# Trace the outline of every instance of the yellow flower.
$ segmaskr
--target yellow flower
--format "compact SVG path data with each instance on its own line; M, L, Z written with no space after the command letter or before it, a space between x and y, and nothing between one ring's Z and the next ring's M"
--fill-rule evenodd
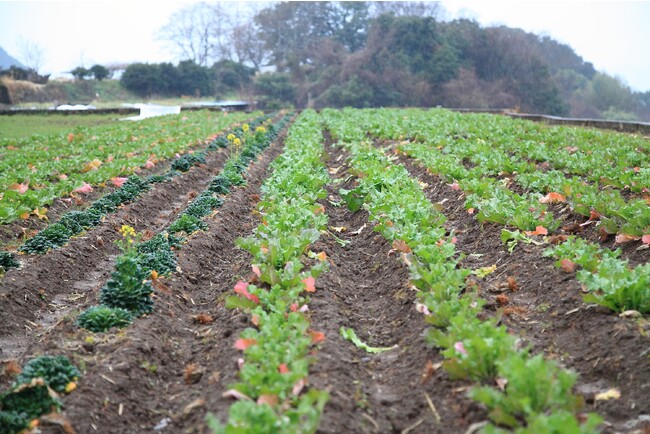
M77 387L76 383L74 382L70 382L66 385L65 390L66 391L64 392L69 393L76 389Z
M255 131L255 132L259 132L263 133L266 132L266 128L262 126L258 126Z
M128 225L123 225L120 231L120 232L124 238L132 238L136 236L136 232L135 232L134 228Z
M248 132L250 130L250 126L247 124L243 124L242 129L244 133Z
M227 140L231 142L237 137L233 134L231 133L227 135Z
M234 145L238 147L241 146L241 140L239 138L235 138L233 142Z

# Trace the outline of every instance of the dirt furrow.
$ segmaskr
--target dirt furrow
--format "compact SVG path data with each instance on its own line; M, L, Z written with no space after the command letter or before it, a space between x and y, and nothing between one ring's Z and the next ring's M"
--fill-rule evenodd
M313 386L330 391L330 400L326 406L319 430L323 433L462 432L476 416L476 407L464 397L464 385L448 381L441 371L427 368L441 360L440 354L426 347L423 334L426 327L423 317L414 309L415 292L410 287L408 270L386 240L378 233L373 231L373 224L368 221L368 213L362 210L353 213L346 208L338 195L338 188L351 188L352 179L328 189L329 199L323 202L328 215L331 235L324 235L312 250L326 252L332 267L317 280L317 291L311 298L312 327L325 332L327 337L311 370L310 381ZM377 354L366 353L341 337L339 330L341 326L353 328L361 340L374 347L397 347L391 350ZM346 166L340 149L329 147L329 167L334 179L346 179Z
M114 260L119 251L114 242L119 236L119 228L124 224L132 225L137 231L158 232L171 223L190 200L207 185L211 178L220 172L228 156L227 151L221 150L209 154L205 165L198 166L168 182L153 185L151 190L145 193L135 202L122 207L115 213L108 215L100 225L77 237L73 237L65 247L52 250L45 255L21 256L21 268L9 270L0 282L0 311L5 313L0 320L0 359L16 358L32 339L37 338L55 317L60 317L77 308L82 300L92 297L93 291L101 287L110 274Z
M260 185L267 175L268 164L281 152L281 144L275 143L251 165L246 175L247 185L233 189L215 215L206 219L210 229L192 236L177 254L180 271L168 279L158 279L154 313L136 320L130 327L114 333L94 334L78 329L71 318L63 318L38 341L28 347L26 354L64 354L82 369L84 375L75 392L65 397L65 415L77 432L120 433L148 432L155 428L162 432L208 432L204 421L207 411L213 411L224 418L232 402L220 396L236 378L238 352L232 346L240 331L247 326L247 317L239 312L225 309L223 300L239 277L250 272L248 254L235 246L235 238L249 234L258 221L252 212L258 200ZM96 293L82 302L82 308L95 303Z
M555 267L551 258L542 258L542 253L548 246L519 243L511 255L499 238L502 226L494 224L480 224L465 210L462 192L454 190L441 179L432 175L412 159L400 155L399 161L409 170L410 174L426 184L425 193L432 203L438 203L448 220L448 229L453 229L457 237L457 250L467 255L462 266L473 269L495 265L498 269L480 282L481 296L489 302L485 308L492 312L502 307L505 313L503 321L510 329L532 347L533 353L543 352L546 357L556 360L580 374L577 391L585 396L586 404L585 410L599 412L611 426L608 430L622 432L640 429L646 424L650 405L650 366L648 349L650 342L648 322L620 318L606 309L587 305L582 299L581 287L574 274L569 274ZM614 388L620 390L621 398L595 402L595 395ZM642 259L632 258L634 252L626 251L631 263L646 262ZM508 277L516 283L517 292L509 290ZM646 252L637 252L636 256L643 256Z

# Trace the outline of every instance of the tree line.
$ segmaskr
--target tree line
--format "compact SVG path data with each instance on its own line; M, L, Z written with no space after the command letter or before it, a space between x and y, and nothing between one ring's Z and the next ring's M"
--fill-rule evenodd
M180 10L160 32L160 37L169 42L183 60L176 66L169 63L129 65L121 79L125 87L141 95L225 95L233 92L257 96L260 106L270 108L288 105L298 107L324 107L435 106L481 108L515 108L527 112L585 117L613 117L621 119L650 119L650 92L634 92L618 79L599 72L569 47L550 38L507 27L481 27L477 22L465 19L442 20L444 12L437 2L281 2L270 5L246 4L197 3Z

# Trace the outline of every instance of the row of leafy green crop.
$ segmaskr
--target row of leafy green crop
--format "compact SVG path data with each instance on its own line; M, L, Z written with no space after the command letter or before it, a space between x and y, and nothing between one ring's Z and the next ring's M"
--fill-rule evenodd
M650 232L650 208L645 198L633 197L626 201L619 189L629 188L636 192L647 192L650 185L650 160L647 141L626 135L569 128L545 128L529 122L489 115L463 115L441 110L428 111L408 110L398 117L393 111L373 111L373 117L397 119L388 131L382 124L380 129L376 123L369 125L370 131L382 138L399 139L408 136L414 138L415 143L405 142L398 148L410 155L425 159L431 168L451 182L458 182L462 189L479 196L480 201L468 201L468 207L480 209L478 218L501 223L507 222L523 230L532 230L534 214L543 213L539 224L548 228L553 219L538 202L566 201L575 212L590 218L598 218L604 231L611 234L620 233L636 239ZM533 194L517 195L507 188L508 180L496 181L497 176L508 176ZM526 212L527 202L534 211Z
M254 327L247 328L235 342L235 348L245 352L237 383L226 394L240 399L230 407L228 420L224 425L213 416L208 417L208 425L217 433L307 433L316 431L324 405L328 397L327 392L311 389L306 392L311 346L323 340L323 334L309 329L309 322L305 316L308 300L302 293L315 291L315 278L328 267L324 253L316 254L309 250L310 245L319 238L321 230L326 229L327 219L322 206L315 202L327 196L323 186L330 180L321 158L323 151L320 117L311 109L298 116L286 137L284 153L271 165L272 172L262 187L262 198L257 208L263 220L251 236L237 240L238 245L252 254L252 269L257 276L255 284L239 280L234 289L237 295L227 298L227 306L245 309L250 313Z
M480 211L477 217L503 224L507 223L499 209L508 207L509 200L505 197L517 197L521 206L511 216L521 216L526 214L527 201L532 209L544 207L541 203L567 202L575 212L589 218L597 218L605 231L610 234L622 233L632 237L640 237L650 231L650 208L644 198L633 198L626 201L619 190L612 188L600 188L597 183L590 183L580 176L567 176L564 172L556 170L542 171L532 164L497 148L492 144L480 140L472 143L467 141L454 145L447 153L444 149L438 150L432 142L403 144L398 148L407 154L425 161L430 168L446 178L450 182L457 182L462 189L477 194L485 200L473 204L468 196L468 207L477 207ZM533 193L518 195L512 192L503 181L497 181L496 176L511 176L522 188ZM559 223L549 225L553 220L552 215L547 215L544 222L539 222L549 230L554 229ZM468 161L474 166L468 169L463 166L462 161ZM528 228L515 221L513 225L523 230ZM491 191L486 195L483 191L488 186Z
M492 152L482 142L472 148L476 156L472 161L478 164L481 158L485 158L485 165L467 170L460 161L469 156L469 146L460 145L467 149L458 155L455 149L446 154L428 144L409 144L399 145L400 150L424 163L431 171L459 184L463 190L470 192L466 201L466 206L479 208L478 221L486 220L502 224L510 224L521 229L528 229L522 222L538 204L521 200L519 208L509 207L510 198L518 196L498 184L497 180L487 176L498 173L524 171L526 167L516 166L517 162L509 160L497 151L493 154L502 156L489 161L486 157ZM578 279L589 291L584 300L605 306L616 312L635 310L641 313L650 313L650 290L647 277L649 269L647 264L631 268L627 262L616 258L620 253L610 251L578 239L563 244L550 252L560 257L559 265L563 260L564 268L573 269L573 259L578 258L582 261L592 261L591 265L578 272ZM650 207L642 201L633 201L637 205L624 206L612 212L612 217L599 216L607 232L616 232L616 226L610 227L616 216L627 216L627 222L621 227L625 234L639 237L650 232ZM525 177L529 182L534 179L541 180L545 177L556 181L556 186L563 186L564 191L579 191L575 201L585 201L587 197L593 197L605 206L616 206L617 202L608 194L599 192L593 185L586 184L579 178L565 179L557 172L538 172L519 174L519 180ZM504 230L502 238L505 242L528 241L520 233ZM593 218L594 209L573 203L577 211ZM478 186L497 185L492 191L499 194L491 194L488 199ZM557 222L551 220L551 224L543 225L549 229L557 228ZM548 195L548 200L558 200L558 193ZM596 206L596 212L604 212L602 207ZM633 206L638 211L626 214ZM475 200L478 195L483 201ZM552 215L543 210L546 216Z
M120 123L88 128L77 128L67 135L34 136L18 139L4 139L0 141L0 224L8 223L22 217L27 217L32 213L44 215L39 208L50 204L57 198L69 195L76 189L104 184L113 178L131 174L143 167L151 167L161 161L183 152L207 138L212 139L214 132L245 119L252 115L244 113L225 114L203 111L174 116L166 116L147 119L137 123Z
M585 301L605 306L617 313L632 310L645 314L650 314L650 264L648 263L631 268L628 261L619 259L621 253L620 249L615 250L605 249L576 237L570 237L566 242L546 250L543 255L557 258L555 265L571 273L579 266L577 277L578 281L582 283L588 292L583 297Z
M245 180L242 174L257 155L268 146L288 121L287 116L274 126L267 122L262 126L262 117L227 135L223 135L215 141L215 146L227 146L230 142L231 154L220 174L214 177L204 192L197 196L167 229L148 240L140 242L140 237L131 226L123 226L121 232L123 239L117 242L123 253L116 259L115 270L108 281L100 290L100 305L92 307L81 313L77 321L79 326L94 332L103 332L113 327L125 327L135 318L152 312L154 305L152 297L154 292L151 281L161 276L167 276L176 270L176 257L173 250L179 248L184 241L184 236L207 228L207 224L201 219L223 205L225 196L230 192L231 186L244 184Z
M424 110L412 109L396 111L380 109L373 112L373 119L370 131L380 137L395 140L411 139L417 142L435 143L448 151L460 143L485 142L493 149L499 149L538 163L547 163L550 167L572 175L580 175L593 182L618 188L629 187L632 191L641 192L650 186L650 144L645 138L615 132L564 126L550 127L529 121L486 114L462 114L444 110Z
M453 234L444 229L446 219L426 198L419 183L410 177L408 171L378 150L369 142L360 117L369 115L361 112L324 110L323 116L334 139L348 150L352 174L357 177L358 186L350 191L342 189L341 194L349 204L366 208L378 231L408 258L412 281L418 290L419 310L425 313L427 321L434 326L427 334L430 344L439 348L446 359L443 366L452 378L470 379L482 383L470 390L469 396L485 405L493 423L483 428L486 433L508 432L499 427L514 429L518 433L594 433L601 420L597 415L589 414L584 424L579 421L580 398L571 392L576 380L576 374L539 355L533 356L528 348L520 348L516 338L507 332L504 326L498 326L498 318L481 321L477 316L483 305L476 292L465 284L470 271L459 267L460 257L455 249Z
M448 169L444 174L451 182L469 178L476 179L508 175L524 189L538 194L528 194L529 200L566 201L575 212L590 218L598 217L605 233L619 233L638 238L650 232L650 210L646 198L633 197L627 201L619 190L628 188L636 192L648 192L650 187L650 160L647 141L626 135L573 128L545 128L530 123L497 116L475 115L461 115L443 111L413 113L425 125L426 139L419 142L428 151L413 149L419 146L415 144L404 145L405 152L426 152L440 155L428 157L438 161L437 166L444 161ZM548 164L548 168L541 170L536 163ZM466 170L462 162L469 162L473 167ZM453 129L437 130L442 124ZM450 172L449 165L456 167Z
M62 405L58 395L72 392L76 387L76 383L81 374L77 368L64 356L44 356L37 357L28 362L21 370L16 364L14 372L7 372L17 376L9 391L0 394L0 434L15 434L38 426L38 417L61 409Z

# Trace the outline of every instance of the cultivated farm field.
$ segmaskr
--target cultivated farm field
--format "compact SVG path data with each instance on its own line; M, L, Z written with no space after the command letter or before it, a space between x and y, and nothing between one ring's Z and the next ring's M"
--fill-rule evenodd
M151 119L141 123L71 129L70 133L0 141L2 240L0 290L0 431L132 433L136 432L253 433L536 433L649 432L650 420L650 140L644 137L587 129L548 126L493 115L456 113L440 109L328 109L318 112L219 115L203 112Z

